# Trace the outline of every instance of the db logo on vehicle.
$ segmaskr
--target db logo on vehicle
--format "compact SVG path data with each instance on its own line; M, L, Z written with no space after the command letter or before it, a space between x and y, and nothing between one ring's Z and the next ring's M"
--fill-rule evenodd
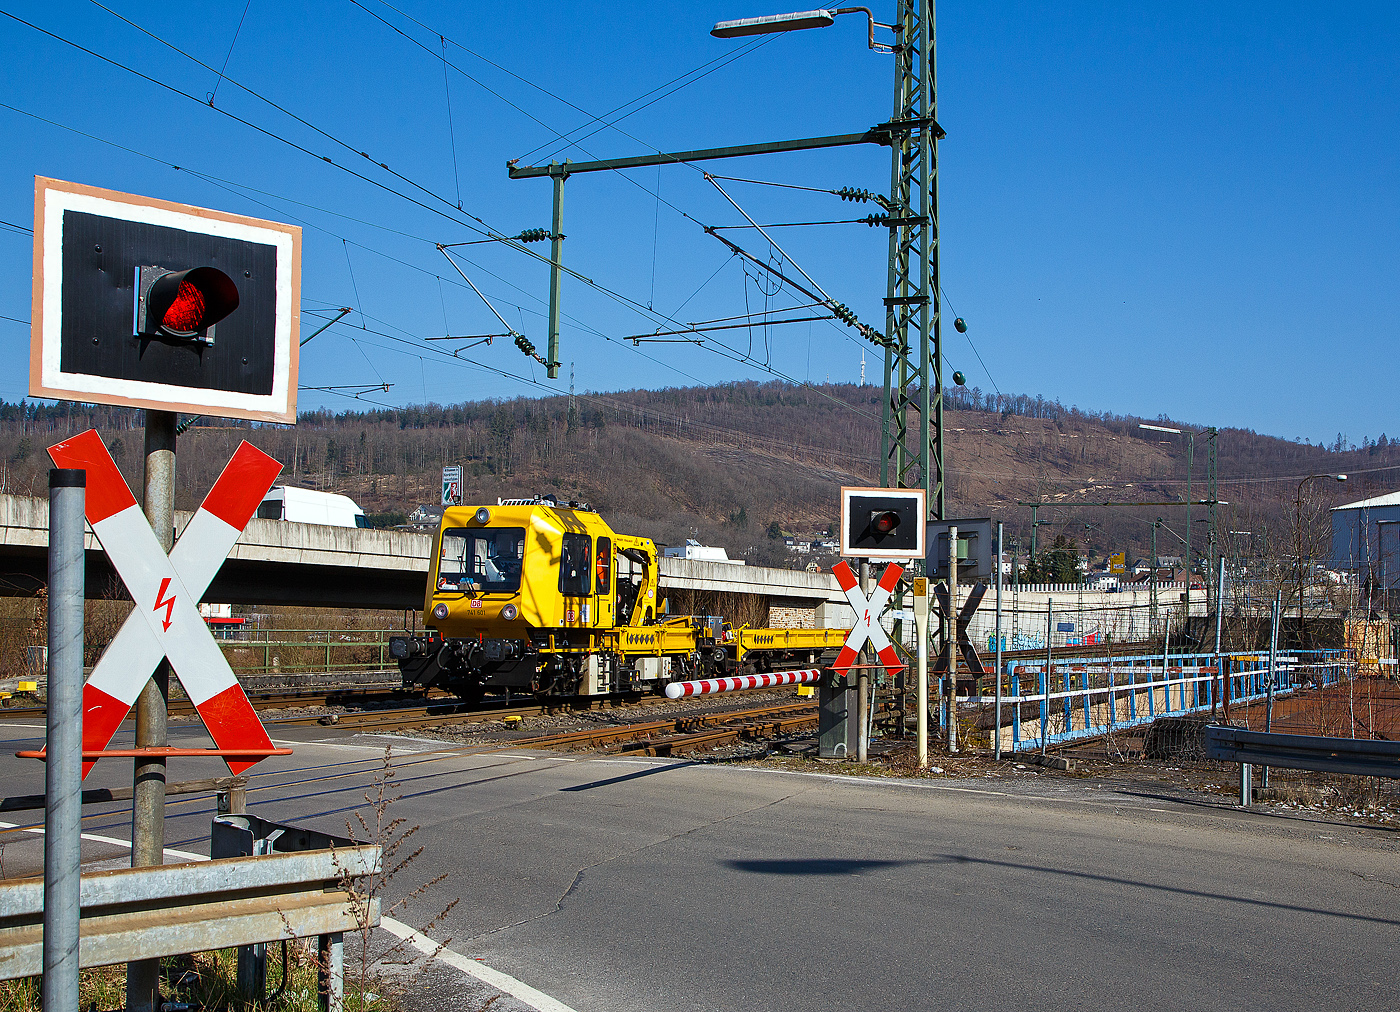
M473 598L469 602L469 608L476 609L481 609L483 605L481 600Z

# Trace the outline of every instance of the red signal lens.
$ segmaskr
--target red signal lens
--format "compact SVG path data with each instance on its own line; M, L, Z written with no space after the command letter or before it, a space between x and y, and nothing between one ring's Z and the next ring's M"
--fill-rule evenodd
M162 326L174 331L183 332L193 332L198 330L205 315L206 307L204 295L199 288L187 281L182 280L176 297L164 315L161 322Z
M898 514L893 511L883 511L875 515L871 521L871 530L878 535L886 535L892 532L899 526L900 520Z

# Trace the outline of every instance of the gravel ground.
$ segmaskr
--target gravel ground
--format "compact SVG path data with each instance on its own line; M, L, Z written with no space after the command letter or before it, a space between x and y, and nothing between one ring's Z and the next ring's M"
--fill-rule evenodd
M498 745L503 742L520 741L539 736L607 726L611 727L719 713L736 709L747 709L796 703L800 701L792 691L766 693L750 693L738 698L732 696L681 703L658 699L617 707L525 717L518 723L507 724L503 719L469 724L448 724L415 730L416 735L464 745Z

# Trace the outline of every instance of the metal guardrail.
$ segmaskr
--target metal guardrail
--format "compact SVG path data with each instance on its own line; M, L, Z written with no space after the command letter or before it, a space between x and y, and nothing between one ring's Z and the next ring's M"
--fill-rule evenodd
M83 968L302 937L319 936L331 964L322 1008L341 1008L340 935L379 921L379 899L356 900L345 888L346 880L379 872L383 854L378 846L366 846L272 854L83 874L80 891L81 926L79 960ZM0 882L0 980L37 975L43 971L44 878L40 877Z
M1209 759L1280 768L1300 769L1334 774L1400 778L1400 742L1260 732L1219 725L1208 725L1205 729L1206 754Z

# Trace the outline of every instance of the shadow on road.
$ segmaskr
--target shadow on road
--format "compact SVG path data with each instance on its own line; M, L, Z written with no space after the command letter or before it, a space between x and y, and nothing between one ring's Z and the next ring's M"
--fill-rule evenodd
M636 779L692 766L697 764L691 763L675 763L651 766L645 769L607 779L560 788L560 792L579 792L630 781Z
M925 863L947 863L947 859L935 861L918 861L873 859L819 858L795 859L763 859L729 860L722 863L735 870L759 874L798 876L839 876L856 875L867 870L906 866Z
M854 876L866 871L926 865L980 865L988 868L1076 879L1200 899L1377 924L1400 926L1400 920L1226 894L1218 892L1130 879L1104 874L962 855L947 854L929 858L900 860L845 858L733 859L721 862L724 867L753 874L796 876Z

